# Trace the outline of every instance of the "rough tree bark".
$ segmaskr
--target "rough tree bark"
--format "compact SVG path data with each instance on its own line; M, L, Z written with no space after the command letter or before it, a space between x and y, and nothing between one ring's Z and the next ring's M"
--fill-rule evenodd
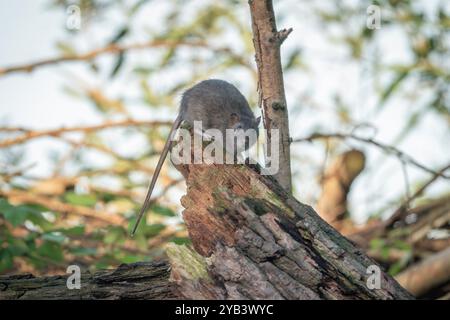
M191 252L171 254L179 263L172 264L172 278L177 284L177 292L186 298L247 299L408 299L413 297L387 274L381 272L381 289L370 290L367 285L368 267L376 263L319 217L312 208L299 202L290 195L270 176L261 176L256 167L232 165L187 165L178 167L187 180L187 193L181 201L184 208L183 217L195 250L205 258L203 262ZM196 261L192 269L188 261Z
M83 272L81 276L81 290L74 289L69 290L66 283L69 275L38 277L28 274L8 276L0 276L0 300L11 299L81 299L85 300L90 299L167 299L176 298L173 292L171 283L169 283L169 266L167 262L154 262L150 263L138 263L120 266L114 270L103 270L92 274L88 272Z
M263 118L264 126L267 131L267 151L271 155L271 142L272 138L270 129L279 130L279 170L275 177L281 186L290 194L292 190L290 155L290 142L289 125L287 105L285 96L283 78L280 56L280 46L292 30L290 29L277 30L273 6L271 0L249 0L252 23L253 39L255 50L255 55L258 71L258 82L259 104L263 111Z

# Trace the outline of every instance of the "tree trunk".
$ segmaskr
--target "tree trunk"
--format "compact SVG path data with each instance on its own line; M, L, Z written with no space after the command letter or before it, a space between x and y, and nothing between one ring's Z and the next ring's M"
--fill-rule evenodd
M258 82L259 104L263 111L263 118L264 126L267 131L266 141L268 154L273 155L274 150L271 149L271 143L272 139L271 130L279 130L279 139L278 143L279 157L279 169L277 174L275 174L275 178L279 183L288 193L292 192L291 170L290 157L290 142L289 125L287 105L285 96L282 69L280 57L280 46L292 30L292 29L277 31L275 17L271 0L249 0L252 23L253 39L255 50L255 56L258 69Z

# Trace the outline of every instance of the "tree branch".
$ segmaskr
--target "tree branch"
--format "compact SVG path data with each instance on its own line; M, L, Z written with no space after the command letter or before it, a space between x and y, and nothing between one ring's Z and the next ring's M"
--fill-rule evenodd
M129 50L136 50L162 47L173 48L178 46L207 47L206 43L201 41L195 42L189 42L165 40L161 39L162 40L154 40L150 42L125 45L112 44L102 48L95 49L86 53L69 55L47 59L26 64L0 68L0 76L17 72L31 72L39 67L56 64L64 62L83 61L88 61L93 59L100 55L109 53L110 54L119 54Z
M396 276L397 281L411 293L418 297L426 293L430 290L449 281L450 279L450 248L449 248L431 256L418 264L411 267Z
M20 72L31 72L38 68L51 65L68 62L89 61L103 54L118 54L133 50L140 50L152 48L161 48L190 47L201 48L208 49L216 53L227 54L247 68L251 67L242 57L234 53L227 47L212 47L207 42L201 41L177 41L161 39L143 43L138 43L127 45L112 44L102 48L95 49L83 54L75 54L62 56L38 61L26 64L0 68L0 77L9 74Z
M178 297L172 292L172 287L169 281L169 265L165 262L147 262L145 263L124 264L113 270L100 270L93 274L86 272L81 273L81 288L69 290L66 285L68 274L64 275L41 277L37 278L30 274L7 276L0 276L0 300L11 299L29 299L38 300L59 299L57 300L81 299L85 300L92 299L173 299Z
M265 129L267 130L267 148L269 154L273 154L271 147L271 129L279 130L279 141L278 145L279 153L279 170L275 177L280 184L288 193L292 193L292 188L290 156L289 126L287 105L285 96L283 78L280 54L280 47L282 43L293 29L277 31L275 17L272 2L271 0L249 0L252 23L253 37L253 41L255 49L255 57L258 69L258 83L259 105L263 112Z
M347 211L347 197L354 179L361 173L365 165L365 156L360 150L353 149L338 156L326 170L321 180L322 191L317 203L317 211L322 218L339 230L338 226L343 220Z
M86 126L80 126L47 130L39 131L35 131L28 129L21 128L21 130L26 132L17 137L6 139L0 142L0 148L10 147L10 146L23 143L33 139L49 136L52 137L57 137L63 134L73 132L82 132L87 133L114 127L141 126L167 126L173 123L169 121L142 121L130 119L125 120L113 122L106 122L98 125ZM0 131L9 131L13 128L0 128Z
M400 206L389 218L386 222L386 226L391 226L399 219L407 213L407 210L412 201L422 195L425 190L435 181L440 177L449 169L450 169L450 164L435 172L435 173L432 177L421 186L416 192L403 202Z
M333 138L342 139L351 139L370 144L384 151L384 152L396 155L399 159L416 167L422 170L437 176L442 177L446 179L450 179L450 176L445 175L445 171L450 168L450 166L446 166L442 171L436 171L425 166L421 164L409 155L398 149L394 147L380 142L370 138L364 138L351 133L350 134L340 133L331 133L327 134L319 133L314 133L308 137L293 139L292 141L293 143L298 142L310 142L314 140L323 139L329 139Z

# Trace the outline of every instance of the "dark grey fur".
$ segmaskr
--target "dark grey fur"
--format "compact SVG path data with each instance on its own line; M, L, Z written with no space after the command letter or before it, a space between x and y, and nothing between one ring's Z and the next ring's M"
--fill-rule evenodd
M258 129L259 119L257 120L251 110L245 98L235 86L223 80L212 79L200 82L184 92L181 102L179 114L174 122L152 178L144 203L140 211L138 218L131 234L134 235L139 223L150 204L151 196L162 166L171 147L174 136L181 123L185 121L193 125L193 121L202 121L202 130L217 129L222 132L224 138L226 135L226 129ZM255 142L252 140L249 146Z

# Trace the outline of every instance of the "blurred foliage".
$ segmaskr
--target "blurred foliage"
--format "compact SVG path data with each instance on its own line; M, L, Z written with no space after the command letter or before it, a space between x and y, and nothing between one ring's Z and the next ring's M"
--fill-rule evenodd
M422 105L417 111L411 112L410 118L405 120L405 125L397 141L398 142L416 127L428 112L438 113L440 117L450 123L450 66L448 57L450 30L450 13L448 2L440 1L434 6L427 6L426 1L414 1L381 0L377 1L334 1L328 3L330 8L325 9L321 8L317 9L318 13L326 23L322 25L329 29L337 27L340 31L338 39L346 44L353 59L362 63L371 63L374 74L374 84L378 90L378 109L382 110L393 96L409 96L418 101L421 97L417 95L416 88L421 88L422 96L428 96L428 102ZM406 39L407 53L402 64L392 64L382 52L377 54L376 47L386 46L382 37L377 35L377 31L365 27L365 20L361 19L360 13L365 11L368 6L373 4L378 5L381 9L381 27L384 34L391 32L399 34L398 39ZM431 95L427 91L422 89L431 89ZM386 81L378 81L382 78L390 80ZM351 28L358 24L360 28ZM435 11L430 12L430 7Z
M181 179L173 171L163 171L158 184L163 186L157 202L149 211L147 223L142 223L133 240L128 236L168 131L168 127L152 126L132 127L83 132L75 140L61 139L70 146L56 150L52 155L54 171L50 178L28 176L22 148L16 147L1 151L2 189L34 194L42 200L39 204L20 204L20 196L8 196L0 199L0 273L31 271L37 273L60 272L73 263L89 268L103 268L131 262L161 258L163 245L168 242L189 243L174 197L169 191ZM80 74L66 70L67 81L63 90L81 103L88 103L104 121L131 119L132 110L139 105L158 120L175 114L181 90L202 79L220 75L238 83L252 106L257 104L254 52L247 3L242 1L120 0L111 1L89 0L55 0L47 2L53 10L64 10L73 3L80 7L83 19L81 31L67 31L67 37L58 41L55 46L64 57L86 52L80 48L98 49L110 45L124 46L137 43L145 44L161 40L175 42L175 46L150 46L143 50L125 50L120 53L85 61L85 67ZM330 1L310 2L303 4L313 9L314 16L330 39L347 50L349 59L359 63L370 63L374 74L373 85L377 91L379 111L385 108L393 98L415 93L417 87L426 87L431 91L429 102L412 111L398 140L408 135L419 124L425 113L438 113L444 121L450 122L449 59L450 12L442 6L431 21L413 1L376 1L383 9L383 28L399 30L408 42L410 58L402 64L392 64L383 60L383 55L374 54L373 48L380 40L375 31L365 28L365 11L372 1ZM303 55L303 44L299 43L282 53L285 76L309 71ZM354 108L337 94L334 98L336 116L344 127L356 127L353 117ZM409 251L413 249L398 242L392 243L375 239L371 246L386 256L391 248ZM102 212L101 216L122 221L116 224L78 214L80 208ZM290 16L289 6L283 5L277 13L278 25L284 27L283 21ZM393 275L406 267L410 260L406 259L391 265ZM131 152L126 147L129 141L146 141ZM298 102L292 102L291 111L295 115L301 109ZM58 210L62 204L77 209L69 212ZM324 146L328 153L333 151L333 144ZM293 161L299 160L294 153Z

